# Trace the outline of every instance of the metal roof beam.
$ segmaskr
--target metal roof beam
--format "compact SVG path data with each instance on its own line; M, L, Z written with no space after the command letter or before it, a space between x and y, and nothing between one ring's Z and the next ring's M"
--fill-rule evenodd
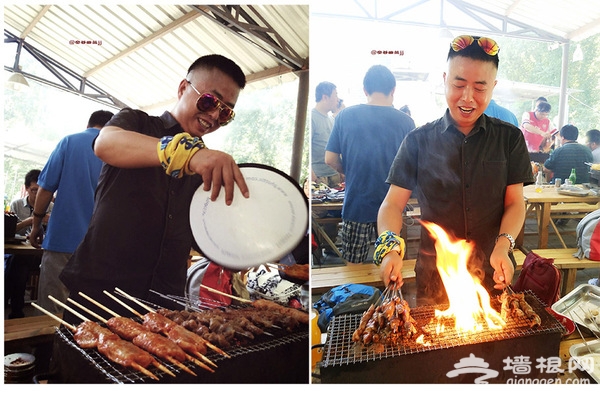
M296 71L301 70L304 63L305 62L269 24L262 17L261 20L265 25L265 27L258 25L248 13L239 6L221 5L195 5L194 8L204 15L212 20L268 54L279 63L288 67ZM251 6L246 6L253 10L255 9ZM259 42L265 43L261 46ZM259 40L252 40L253 37Z
M54 87L70 93L76 94L94 101L119 109L127 106L127 105L90 82L83 76L79 75L65 66L45 54L26 42L22 39L4 29L5 43L17 43L16 55L16 59L20 58L21 51L24 49L47 70L58 79L59 83L45 79L39 76L24 72L18 68L17 62L13 67L4 66L4 70L12 72L20 72L26 77L46 85ZM79 82L79 88L69 81L69 77ZM91 89L95 93L86 93L85 89Z

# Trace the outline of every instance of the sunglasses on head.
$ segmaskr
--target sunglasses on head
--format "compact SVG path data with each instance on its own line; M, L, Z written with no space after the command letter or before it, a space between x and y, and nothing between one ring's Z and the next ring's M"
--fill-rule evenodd
M218 109L219 111L218 121L220 126L224 126L231 122L234 118L235 114L232 108L231 108L216 96L212 94L208 93L200 93L193 85L190 81L187 81L193 89L199 96L196 102L196 106L199 111L204 112L210 112Z
M457 37L452 41L451 46L454 51L458 52L465 49L471 45L475 41L477 41L478 45L482 48L485 53L491 56L497 55L499 51L499 47L497 43L493 39L485 37L475 37L467 35L463 35Z

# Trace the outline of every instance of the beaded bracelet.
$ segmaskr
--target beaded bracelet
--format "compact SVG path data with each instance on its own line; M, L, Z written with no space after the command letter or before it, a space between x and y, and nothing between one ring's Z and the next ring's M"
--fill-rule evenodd
M374 262L376 265L380 265L384 257L390 252L395 250L399 253L401 260L404 256L405 250L405 241L398 235L391 231L388 230L381 233L377 239L375 243Z
M160 162L167 175L180 179L184 175L192 175L195 173L189 169L189 162L191 158L197 151L206 147L201 138L197 137L193 137L187 133L180 133L173 136L166 136L162 138L157 145L157 151Z

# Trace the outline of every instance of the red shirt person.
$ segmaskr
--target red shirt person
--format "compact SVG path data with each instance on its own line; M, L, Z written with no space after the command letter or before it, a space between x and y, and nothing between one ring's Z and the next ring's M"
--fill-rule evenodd
M552 140L554 134L557 130L548 117L552 106L546 102L539 102L535 110L531 112L527 112L523 114L521 125L521 129L525 138L527 146L529 152L538 152L544 150L542 145L546 145L544 142Z

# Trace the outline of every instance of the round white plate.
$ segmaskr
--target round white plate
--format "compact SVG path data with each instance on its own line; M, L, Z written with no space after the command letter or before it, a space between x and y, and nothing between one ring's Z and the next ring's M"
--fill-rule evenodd
M214 201L210 201L210 191L204 191L201 185L193 196L190 208L190 223L193 235L203 255L214 262L232 270L240 270L277 261L292 251L302 240L308 229L308 201L299 185L288 175L274 168L258 164L239 164L248 186L250 196L247 200L241 195L239 188L235 186L233 202L229 207L225 203L224 191L220 192L219 197Z

